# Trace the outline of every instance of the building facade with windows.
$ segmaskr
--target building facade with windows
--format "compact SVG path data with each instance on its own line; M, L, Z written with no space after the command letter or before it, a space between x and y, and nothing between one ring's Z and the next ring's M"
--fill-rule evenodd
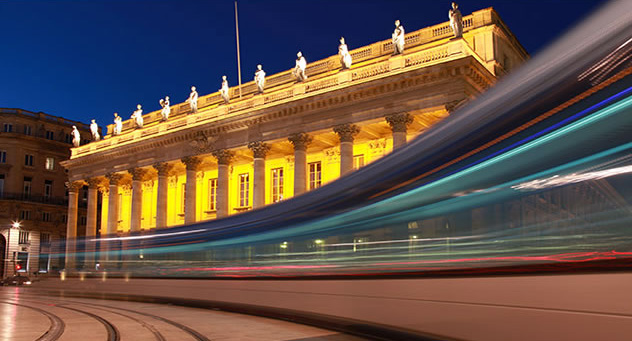
M337 55L309 63L306 70L307 80L297 81L290 70L267 76L264 93L259 93L254 82L245 83L240 90L235 86L229 90L231 101L225 103L218 92L199 97L197 113L192 111L188 103L173 104L169 120L162 120L160 110L144 115L144 126L136 129L132 120L124 121L121 134L114 135L112 124L105 139L72 149L72 157L64 163L75 190L89 183L87 220L88 230L93 230L99 221L105 232L122 234L157 228L163 228L221 217L263 207L319 187L380 158L449 115L453 109L482 93L511 68L520 64L527 58L527 53L493 9L487 8L463 17L464 31L462 38L455 38L447 22L407 33L404 53L395 55L391 39L350 50L354 65L344 70ZM77 193L71 192L68 210L68 237L77 232ZM103 205L100 213L95 209L101 200ZM419 23L403 23L411 28Z
M55 241L64 240L66 234L67 212L67 173L59 163L69 158L72 145L70 133L73 125L77 126L84 141L88 142L90 134L88 125L43 113L36 113L25 110L0 108L0 253L1 264L0 273L4 276L12 275L17 271L30 274L44 273L61 268L58 260L48 255L60 251L54 249ZM80 209L79 215L85 217L85 209ZM87 201L86 195L80 206L85 206Z

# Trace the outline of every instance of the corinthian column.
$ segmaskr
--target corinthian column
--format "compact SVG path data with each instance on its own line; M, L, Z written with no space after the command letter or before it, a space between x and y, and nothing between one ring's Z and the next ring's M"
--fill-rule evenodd
M119 218L118 214L119 198L118 188L119 182L122 178L122 174L113 173L109 173L105 175L109 181L109 187L108 210L108 224L106 234L110 235L116 233L118 225Z
M312 137L305 133L297 133L289 136L288 139L294 146L294 196L300 195L306 191L307 181L306 182L307 167L306 152L307 146L312 142Z
M127 171L132 175L132 200L130 225L130 229L132 233L139 232L141 228L142 208L142 181L146 173L146 170L138 168L134 168Z
M212 152L212 155L217 159L218 165L218 174L217 195L216 202L217 218L228 216L229 200L229 166L234 156L234 153L226 149L220 149Z
M97 221L98 189L101 180L97 178L91 178L87 180L88 186L88 192L87 215L85 236L86 236L86 254L84 263L86 268L94 268L94 261L95 243L90 241L94 239L96 235Z
M253 204L253 208L261 207L265 205L265 157L270 148L262 141L248 143L248 148L253 150L254 162Z
M78 198L78 192L84 183L77 181L75 182L66 183L68 190L68 212L67 219L66 242L66 247L65 268L68 270L75 270L75 257L77 229Z
M154 163L153 167L157 170L158 176L157 200L156 217L156 229L167 227L168 183L168 178L172 165L164 162Z
M413 122L413 118L410 114L406 113L399 113L386 116L385 119L390 126L391 126L393 138L393 149L395 149L406 144L407 126Z
M344 124L333 127L334 132L338 134L340 141L340 177L352 171L353 169L353 144L354 138L360 130L356 125L350 124Z
M201 162L201 158L194 156L188 156L181 159L182 163L186 164L186 173L185 196L185 224L193 224L196 220L197 180L197 171L199 166Z

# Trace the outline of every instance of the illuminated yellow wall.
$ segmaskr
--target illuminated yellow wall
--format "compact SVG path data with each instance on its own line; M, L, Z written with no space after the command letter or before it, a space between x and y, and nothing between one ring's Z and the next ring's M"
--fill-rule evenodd
M119 221L117 231L128 232L130 231L131 205L131 190L124 190L119 187L119 193L121 200L119 203Z
M199 182L197 186L197 209L196 213L198 222L199 221L207 220L216 218L216 214L215 210L210 210L210 200L209 181L212 179L217 179L217 169L213 170L207 170L203 172L203 176L201 182Z
M103 193L105 194L102 194L101 217L101 225L100 230L102 235L107 233L108 219L107 220L108 214L108 209L109 197L108 193Z
M167 207L168 212L167 215L167 225L171 226L184 224L184 212L182 202L183 190L183 186L186 182L186 178L185 174L179 174L178 176L174 175L169 178L168 194Z
M272 204L272 169L283 168L283 199L288 199L292 197L294 192L294 163L292 154L284 157L279 157L266 159L265 168L265 204ZM321 186L339 178L340 172L340 161L339 146L307 154L306 181L306 187L309 191L309 163L321 162ZM183 195L183 189L186 182L186 175L182 173L169 177L168 191L167 218L168 227L184 224ZM239 174L249 174L249 201L247 207L252 209L253 203L254 176L252 163L231 164L229 178L229 214L235 214L243 211L239 205ZM202 170L202 176L198 175L196 209L196 221L202 221L216 218L216 212L209 207L210 194L209 189L209 179L217 179L217 169ZM382 157L392 151L392 138L383 138L354 144L353 155L364 155L364 166ZM156 224L157 190L157 180L153 179L153 185L143 187L143 195L141 229L155 228ZM131 206L131 192L119 188L119 192L122 196L121 216L118 231L128 232L130 228ZM104 233L107 225L108 196L104 195L102 203L102 224Z
M141 229L144 230L152 228L155 228L156 224L157 193L157 180L152 180L150 186L143 184L142 201L142 208L141 225Z
M248 207L252 208L253 202L253 164L239 164L231 166L231 171L229 177L230 187L229 196L229 210L230 214L241 212L240 208L239 186L240 188L239 179L239 175L247 173L249 174L249 180Z
M272 170L279 168L283 169L283 190L282 195L284 200L293 196L294 190L294 166L292 162L288 162L289 160L285 158L276 158L272 159L266 159L265 168L265 205L273 203L272 192L273 179Z

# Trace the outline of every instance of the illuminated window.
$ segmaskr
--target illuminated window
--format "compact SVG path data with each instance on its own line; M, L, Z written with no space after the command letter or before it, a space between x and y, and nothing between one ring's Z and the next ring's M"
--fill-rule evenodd
M0 163L6 163L7 153L6 151L0 151Z
M216 210L217 190L217 179L209 179L208 186L208 191L209 195L208 202L208 210L210 211L214 211Z
M312 190L320 187L321 185L321 162L312 162L314 163L309 163L309 189Z
M186 188L186 183L182 183L181 187L180 204L180 211L183 215L185 211L185 206Z
M272 170L272 202L277 202L283 199L284 183L283 168L276 168Z
M354 165L354 170L356 170L364 166L364 156L363 154L361 155L356 155L353 157Z
M124 194L120 193L118 195L118 205L117 209L118 211L117 228L120 227L120 223L122 223L123 213L123 195Z
M54 158L50 157L46 157L45 168L46 170L50 170L50 171L54 170L55 162Z
M246 173L244 174L240 174L239 177L239 206L241 207L245 207L249 206L249 175L250 174Z
M3 127L3 131L6 133L8 133L12 132L12 124L8 123L4 123Z
M30 154L25 154L25 166L33 166L33 162L34 156Z

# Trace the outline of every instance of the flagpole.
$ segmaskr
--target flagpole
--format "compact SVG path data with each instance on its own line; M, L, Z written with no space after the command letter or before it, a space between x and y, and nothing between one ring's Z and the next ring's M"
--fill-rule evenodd
M237 5L237 1L235 1L235 13L236 33L237 53L238 74L239 82L239 96L241 100L242 94L241 89L242 79L241 75L240 54L239 34L238 23L238 16Z

